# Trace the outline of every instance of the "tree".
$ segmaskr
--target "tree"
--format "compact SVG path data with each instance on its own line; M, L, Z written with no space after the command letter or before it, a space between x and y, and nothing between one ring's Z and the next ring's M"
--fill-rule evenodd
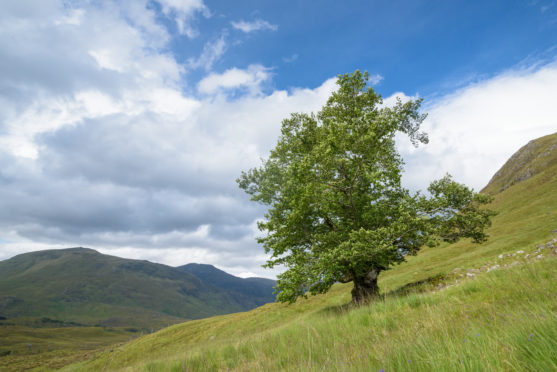
M276 146L262 166L242 173L237 182L254 200L268 206L264 221L257 226L266 236L257 239L271 256L264 267L283 265L288 269L277 277L278 301L294 302L299 296L326 292L335 282L353 282L352 302L366 301L379 293L377 279L381 272L405 260L406 255L415 255L423 245L435 245L442 241L454 242L467 236L477 243L486 240L485 228L490 224L491 211L480 207L491 200L488 196L477 193L447 176L431 183L428 194L411 193L401 185L403 162L395 147L395 134L405 133L415 146L428 142L428 136L419 129L426 115L419 113L421 100L398 102L392 107L384 106L381 97L368 84L369 74L356 72L338 76L338 90L332 94L320 112L316 114L294 113L282 122L281 135Z

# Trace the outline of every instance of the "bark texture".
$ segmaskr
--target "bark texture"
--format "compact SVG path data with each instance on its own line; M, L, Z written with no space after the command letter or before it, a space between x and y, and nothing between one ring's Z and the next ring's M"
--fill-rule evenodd
M353 279L354 286L351 293L352 295L352 303L363 303L367 302L371 299L379 295L379 290L377 282L378 272L374 270L369 272L365 276L357 277Z

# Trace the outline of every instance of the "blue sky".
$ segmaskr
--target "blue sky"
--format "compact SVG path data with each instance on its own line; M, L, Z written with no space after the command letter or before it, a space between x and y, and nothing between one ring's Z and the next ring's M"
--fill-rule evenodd
M317 112L335 88L335 76L359 69L370 71L373 84L389 106L398 99L424 98L423 111L429 113L423 127L430 135L430 145L415 148L401 136L397 146L406 163L404 183L410 190L419 190L448 172L457 180L480 190L511 154L530 140L557 131L557 1L305 1L103 0L9 0L0 2L0 260L33 250L84 246L115 255L177 265L193 262L210 263L239 276L273 276L277 273L260 268L267 257L255 241L257 220L263 217L264 208L251 202L235 183L241 171L257 166L277 141L282 120L293 112Z
M274 76L271 88L284 89L302 86L315 87L331 76L364 68L385 78L379 87L384 96L400 91L410 94L436 95L455 88L454 84L463 84L498 73L533 58L551 57L557 35L557 10L552 1L330 1L309 2L305 1L252 2L206 1L213 14L210 18L201 17L198 24L199 38L177 38L170 45L178 60L184 61L191 57L191 51L200 53L204 44L218 38L224 33L230 46L228 50L214 66L215 70L224 70L230 66L243 67L256 63L272 68ZM262 20L276 26L276 30L267 29L247 34L230 26L231 22L240 20L251 22ZM187 80L195 82L199 75L193 75Z

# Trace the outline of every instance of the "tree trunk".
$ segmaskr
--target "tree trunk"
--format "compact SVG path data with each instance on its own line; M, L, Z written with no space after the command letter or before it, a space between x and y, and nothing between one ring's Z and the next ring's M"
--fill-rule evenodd
M352 295L352 303L358 304L367 302L371 299L379 295L379 289L377 283L377 279L379 272L372 270L364 276L360 277L356 277L353 279L354 287L351 293Z

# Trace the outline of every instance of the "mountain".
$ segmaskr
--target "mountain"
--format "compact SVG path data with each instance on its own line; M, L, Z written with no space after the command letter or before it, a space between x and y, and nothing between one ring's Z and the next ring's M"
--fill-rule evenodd
M253 370L276 371L288 370L413 371L502 371L509 370L532 371L557 371L557 289L557 172L557 133L533 141L518 151L497 173L483 191L495 195L489 208L498 211L489 230L490 240L480 245L463 240L455 244L426 247L403 263L380 275L381 299L364 306L349 306L351 284L336 284L328 293L299 300L294 304L272 303L247 312L179 324L124 344L113 351L101 354L87 362L67 367L65 371L132 370L184 370L195 371L218 370Z
M71 248L58 250L47 250L22 254L0 262L0 317L44 317L83 324L91 324L137 326L151 329L189 319L197 319L215 315L248 310L260 304L264 297L271 301L271 288L266 297L260 292L261 286L253 285L255 296L251 297L248 290L236 293L229 292L222 283L220 287L211 284L185 270L140 260L125 259L102 254L94 250L85 248ZM243 281L230 275L226 279Z
M177 268L189 272L205 282L223 290L233 295L238 300L247 307L252 308L260 306L270 302L275 302L275 297L273 294L275 284L274 280L253 277L251 278L239 278L218 269L212 265L191 263Z
M557 165L557 132L531 141L520 149L510 157L508 161L497 171L488 184L481 192L495 194L503 191L517 183L521 182L554 166Z

